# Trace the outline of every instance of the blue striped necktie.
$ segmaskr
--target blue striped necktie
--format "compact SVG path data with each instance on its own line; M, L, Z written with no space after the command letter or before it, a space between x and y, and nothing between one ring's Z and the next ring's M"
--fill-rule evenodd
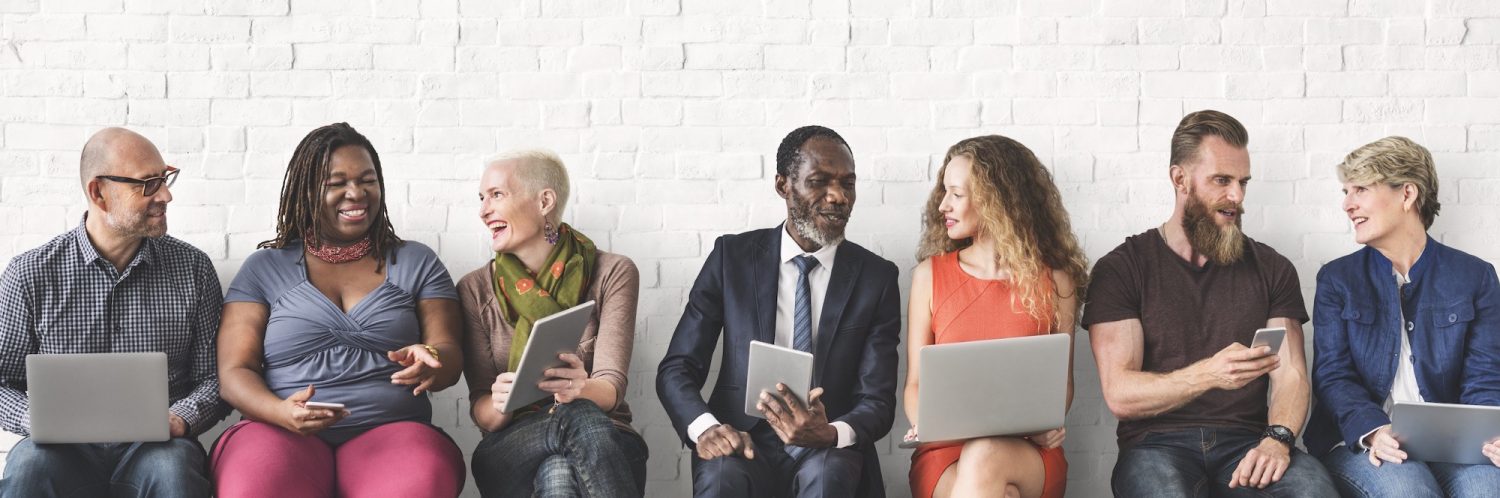
M818 260L810 255L803 255L792 258L799 271L795 299L793 338L793 347L797 350L812 353L812 307L810 297L810 285L808 276L809 272L819 264Z

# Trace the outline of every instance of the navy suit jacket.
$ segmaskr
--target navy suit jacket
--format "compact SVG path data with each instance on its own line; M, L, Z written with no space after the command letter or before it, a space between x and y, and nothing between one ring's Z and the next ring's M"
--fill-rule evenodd
M1370 246L1326 264L1318 274L1314 321L1314 357L1312 383L1317 399L1304 439L1310 453L1321 456L1342 440L1349 451L1359 451L1359 440L1367 433L1391 421L1381 408L1394 383L1403 315L1412 326L1409 335L1419 393L1428 402L1500 406L1500 285L1493 265L1429 238L1424 252L1410 270L1404 298L1399 296L1390 261Z
M718 237L689 295L686 307L658 370L656 389L678 435L690 449L696 442L688 439L686 429L701 413L710 412L721 422L747 432L764 421L743 413L750 340L775 343L776 309L781 227ZM822 398L829 421L845 421L854 430L856 445L873 456L873 443L887 435L893 423L901 321L896 265L847 240L838 246L816 337L813 386L825 388ZM701 394L721 332L724 344L719 374L713 391L706 403ZM866 475L879 472L878 465L864 468Z

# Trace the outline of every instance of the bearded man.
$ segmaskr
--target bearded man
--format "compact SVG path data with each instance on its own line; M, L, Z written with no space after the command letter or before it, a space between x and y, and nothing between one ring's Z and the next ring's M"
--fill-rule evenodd
M884 496L884 488L874 444L889 432L894 418L897 357L901 319L896 265L843 238L856 196L855 165L850 147L840 135L828 128L807 125L786 135L778 149L775 191L786 201L787 219L780 227L718 237L689 295L687 304L657 373L657 392L682 442L692 450L694 496L790 496L807 497ZM814 354L813 388L805 400L784 389L760 395L759 407L765 420L744 414L749 347L752 339ZM718 379L706 402L701 393L722 333L723 347Z
M1247 130L1236 119L1221 112L1206 110L1184 116L1172 136L1170 176L1176 196L1174 215L1163 225L1131 237L1095 264L1082 324L1089 330L1107 406L1120 421L1117 431L1119 454L1111 484L1115 495L1120 497L1263 496L1336 496L1329 477L1319 462L1294 446L1308 411L1310 387L1304 354L1301 324L1308 321L1297 274L1290 261L1268 246L1250 239L1241 230L1245 193L1251 177ZM1262 327L1284 327L1287 332L1278 353L1267 346L1249 347L1256 330Z
M0 276L0 428L26 437L31 429L25 359L31 353L163 352L167 354L169 405L162 407L172 438L162 442L87 444L37 444L27 437L7 453L0 496L176 496L199 497L212 494L207 457L197 438L230 411L219 398L215 346L222 308L221 286L207 254L167 234L166 212L177 170L165 163L156 147L145 137L120 127L98 131L83 147L80 164L80 184L89 206L79 226L13 258Z

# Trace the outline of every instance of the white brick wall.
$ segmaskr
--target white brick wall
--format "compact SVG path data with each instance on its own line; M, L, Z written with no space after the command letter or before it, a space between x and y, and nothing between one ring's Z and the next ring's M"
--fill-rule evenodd
M651 449L649 495L682 496L690 491L688 461L655 397L653 377L690 285L715 235L772 225L784 214L771 189L776 142L790 128L815 122L836 128L851 141L864 181L850 236L907 269L912 265L918 212L946 146L982 132L1011 135L1030 145L1053 170L1091 258L1166 218L1171 200L1164 176L1168 135L1183 112L1210 107L1232 112L1250 127L1256 180L1250 191L1248 230L1297 262L1309 301L1316 267L1355 248L1341 215L1331 166L1349 149L1388 134L1407 134L1431 147L1438 159L1445 209L1431 233L1465 250L1500 262L1500 223L1493 214L1500 181L1500 3L1480 0L766 0L521 1L445 0L0 0L0 219L0 261L71 227L82 209L75 181L77 151L92 129L126 125L150 136L184 172L172 211L172 232L209 252L227 284L255 243L269 237L282 168L298 139L314 126L347 120L374 139L387 164L389 200L400 235L436 247L456 277L480 265L486 255L471 199L484 157L507 147L546 146L561 152L572 167L576 195L568 218L609 249L630 255L642 269L642 296L630 398ZM1078 396L1069 420L1070 495L1105 496L1114 456L1113 421L1102 402L1086 334L1080 334L1076 363ZM469 450L477 441L460 388L436 396L437 420ZM909 455L886 440L880 443L888 491L905 497Z

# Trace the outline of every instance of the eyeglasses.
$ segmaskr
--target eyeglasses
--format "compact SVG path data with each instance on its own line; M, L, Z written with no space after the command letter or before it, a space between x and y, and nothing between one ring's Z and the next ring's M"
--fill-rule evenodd
M175 181L179 172L177 168L168 165L165 172L160 176L142 179L108 175L99 175L94 178L98 179L102 179L131 184L140 186L142 195L147 197L155 195L163 186L170 187Z

